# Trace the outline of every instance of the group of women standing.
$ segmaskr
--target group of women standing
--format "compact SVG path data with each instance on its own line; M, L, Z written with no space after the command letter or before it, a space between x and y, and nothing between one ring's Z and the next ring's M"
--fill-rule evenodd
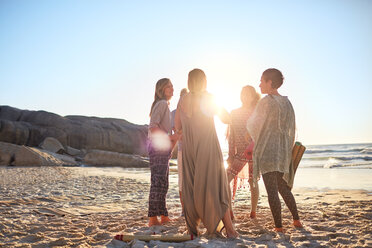
M151 175L151 185L149 197L149 226L164 224L170 221L166 206L166 195L168 190L169 164L172 149L178 140L182 139L182 189L182 193L183 211L189 233L193 235L198 235L198 225L202 221L209 234L219 233L225 227L227 237L238 237L232 222L233 216L231 205L231 192L229 184L248 162L249 169L249 182L252 195L251 200L251 218L256 218L256 209L259 195L257 181L261 172L268 195L270 208L274 218L276 232L283 232L281 218L281 206L278 191L282 196L293 216L295 227L302 227L298 215L295 201L290 189L283 178L283 173L288 173L295 132L294 111L288 98L280 95L277 90L283 82L283 77L280 71L276 69L268 69L262 74L260 87L262 93L268 95L260 100L259 94L250 86L244 87L241 95L242 107L235 110L230 114L222 108L217 107L212 95L207 92L207 81L205 73L199 69L193 69L188 76L188 88L189 92L180 98L175 116L174 130L172 130L170 111L168 105L169 101L173 95L173 87L171 81L165 78L158 81L156 85L154 102L151 106L149 132L149 152ZM228 160L229 168L225 171L223 158L214 123L214 115L219 115L222 122L229 124L229 156Z

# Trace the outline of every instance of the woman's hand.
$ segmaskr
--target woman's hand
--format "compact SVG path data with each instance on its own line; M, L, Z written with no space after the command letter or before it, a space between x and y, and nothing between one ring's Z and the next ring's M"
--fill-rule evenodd
M173 150L177 142L181 137L181 135L177 133L173 133L175 134L169 135L170 142L171 140L171 150Z
M229 156L226 161L229 166L229 167L233 165L232 164L234 159L234 157L229 155Z
M218 115L221 121L225 124L231 124L231 119L230 115L226 110L225 108L221 107L219 107L218 111Z

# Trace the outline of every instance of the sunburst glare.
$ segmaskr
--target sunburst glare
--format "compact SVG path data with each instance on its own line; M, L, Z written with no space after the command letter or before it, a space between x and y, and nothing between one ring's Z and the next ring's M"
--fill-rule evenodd
M159 151L166 151L170 149L171 147L171 142L168 135L163 132L159 131L157 132L153 132L151 135L151 141L154 148Z

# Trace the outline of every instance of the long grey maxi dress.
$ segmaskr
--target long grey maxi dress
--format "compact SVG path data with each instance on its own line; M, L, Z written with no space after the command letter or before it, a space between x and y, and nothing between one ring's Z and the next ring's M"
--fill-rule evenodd
M201 220L207 229L209 235L220 229L222 225L221 221L229 206L231 195L223 162L223 158L215 128L213 112L209 101L202 100L212 98L208 93L204 93L198 96L192 96L193 93L189 93L189 99L195 99L194 104L197 103L200 108L194 106L191 114L184 111L180 108L180 116L182 127L182 152L183 176L182 197L184 204L184 212L187 226L190 233L194 235L198 235L198 226ZM205 108L205 104L210 105Z

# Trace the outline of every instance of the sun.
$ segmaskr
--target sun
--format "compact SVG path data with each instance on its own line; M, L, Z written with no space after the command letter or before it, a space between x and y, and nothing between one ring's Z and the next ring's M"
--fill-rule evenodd
M223 108L230 113L234 109L241 107L240 96L240 89L235 89L232 87L218 87L218 85L208 87L208 91L214 96L214 100L216 105L218 109ZM219 118L215 116L215 125L216 131L223 154L225 159L226 159L228 148L228 144L226 136L228 125L221 122ZM225 162L225 168L227 165Z
M241 104L240 99L240 89L238 90L231 88L226 87L222 88L223 87L214 86L216 87L211 87L208 91L214 96L216 105L225 109L229 112L234 109L240 107Z

